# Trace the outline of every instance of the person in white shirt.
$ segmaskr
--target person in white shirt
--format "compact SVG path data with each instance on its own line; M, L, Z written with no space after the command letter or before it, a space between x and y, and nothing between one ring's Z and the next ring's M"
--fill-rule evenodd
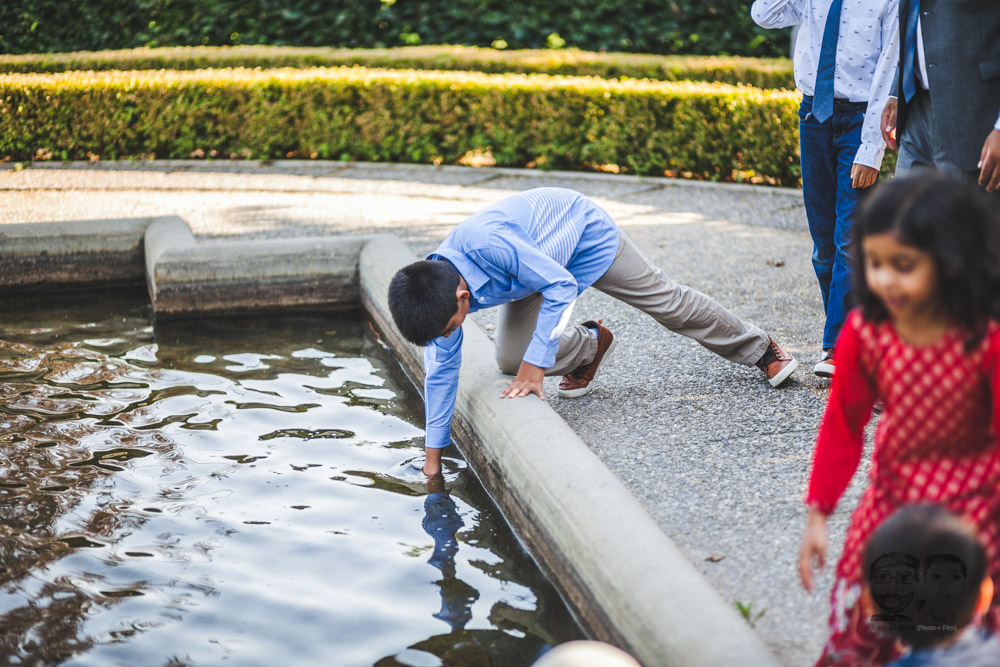
M881 132L892 148L899 146L897 175L919 168L932 167L949 172L967 183L977 184L991 192L1000 191L1000 2L993 0L899 0L899 65L891 68L896 74L892 98L884 106Z
M795 84L804 95L799 109L801 165L804 202L814 248L812 261L821 290L826 316L822 339L822 354L813 371L821 377L832 377L834 370L833 349L849 308L850 282L849 242L853 215L861 190L876 183L886 144L881 133L880 116L891 91L898 50L894 35L898 24L898 0L755 0L750 13L756 24L769 29L799 26L794 52Z

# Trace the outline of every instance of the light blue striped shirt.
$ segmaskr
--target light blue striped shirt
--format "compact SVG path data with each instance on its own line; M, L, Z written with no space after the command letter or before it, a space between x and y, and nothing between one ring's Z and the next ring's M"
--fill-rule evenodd
M554 365L560 338L573 303L580 293L603 275L614 261L619 241L618 228L606 212L582 194L562 188L538 188L505 198L468 218L452 231L429 259L443 259L452 263L468 284L471 295L470 312L511 302L539 292L543 299L532 339L522 359L527 363L544 368ZM426 446L437 449L450 443L450 426L457 390L463 336L460 329L448 337L439 337L426 346L424 357L425 376Z

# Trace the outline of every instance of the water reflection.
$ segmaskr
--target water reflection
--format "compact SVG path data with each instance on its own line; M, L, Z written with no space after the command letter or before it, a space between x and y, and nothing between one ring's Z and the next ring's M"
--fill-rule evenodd
M580 636L559 599L519 547L460 461L452 463L446 489L405 472L421 445L421 403L384 351L355 323L324 318L212 320L153 328L141 293L110 302L74 295L50 310L37 303L10 305L0 329L0 657L25 664L272 664L527 664L546 646Z
M471 607L479 596L476 590L456 577L455 557L458 550L457 532L464 524L456 506L445 487L444 477L440 474L427 481L428 493L424 502L425 516L422 524L423 528L434 541L434 547L428 562L442 572L442 579L436 583L441 587L442 609L433 616L448 623L454 632L463 630L472 616Z

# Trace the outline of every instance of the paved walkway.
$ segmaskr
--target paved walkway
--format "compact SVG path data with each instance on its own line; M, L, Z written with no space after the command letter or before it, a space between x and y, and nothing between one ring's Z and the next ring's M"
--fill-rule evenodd
M820 593L806 594L799 587L794 565L804 519L802 503L815 431L825 402L826 384L810 373L819 353L821 302L809 259L811 250L799 192L738 185L711 185L647 178L492 169L301 162L183 162L45 165L22 170L0 168L0 223L180 215L199 236L269 237L394 232L421 255L431 251L452 226L491 201L530 187L552 185L579 189L605 207L648 257L678 280L708 293L742 317L765 328L803 363L782 389L771 389L758 370L734 365L705 351L692 341L664 330L651 319L593 290L582 295L574 315L579 319L602 318L620 341L589 396L575 400L558 399L553 378L545 386L553 407L635 495L662 528L726 600L750 606L757 630L785 665L811 664L824 640L830 565L820 579ZM848 513L860 494L863 478L859 473L831 523L831 561L839 554ZM474 317L491 334L494 315L488 310Z

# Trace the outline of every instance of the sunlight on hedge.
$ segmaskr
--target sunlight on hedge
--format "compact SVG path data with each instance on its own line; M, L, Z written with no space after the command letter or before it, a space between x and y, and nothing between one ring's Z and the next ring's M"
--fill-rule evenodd
M254 159L294 158L456 164L473 162L501 166L610 171L635 174L676 175L699 179L797 185L799 178L797 151L797 94L717 83L581 77L340 67L266 70L242 68L187 71L119 71L0 75L0 159L18 161L47 158L60 160L212 157Z
M664 56L644 54L598 53L571 49L549 50L507 50L454 46L426 46L385 49L352 49L258 46L208 47L145 48L111 51L21 55L0 55L0 72L54 72L75 70L162 69L188 70L210 68L242 67L253 68L361 66L406 69L478 71L488 73L535 73L574 76L597 76L605 78L646 78L670 81L696 80L752 85L764 88L794 88L791 60L713 56Z

